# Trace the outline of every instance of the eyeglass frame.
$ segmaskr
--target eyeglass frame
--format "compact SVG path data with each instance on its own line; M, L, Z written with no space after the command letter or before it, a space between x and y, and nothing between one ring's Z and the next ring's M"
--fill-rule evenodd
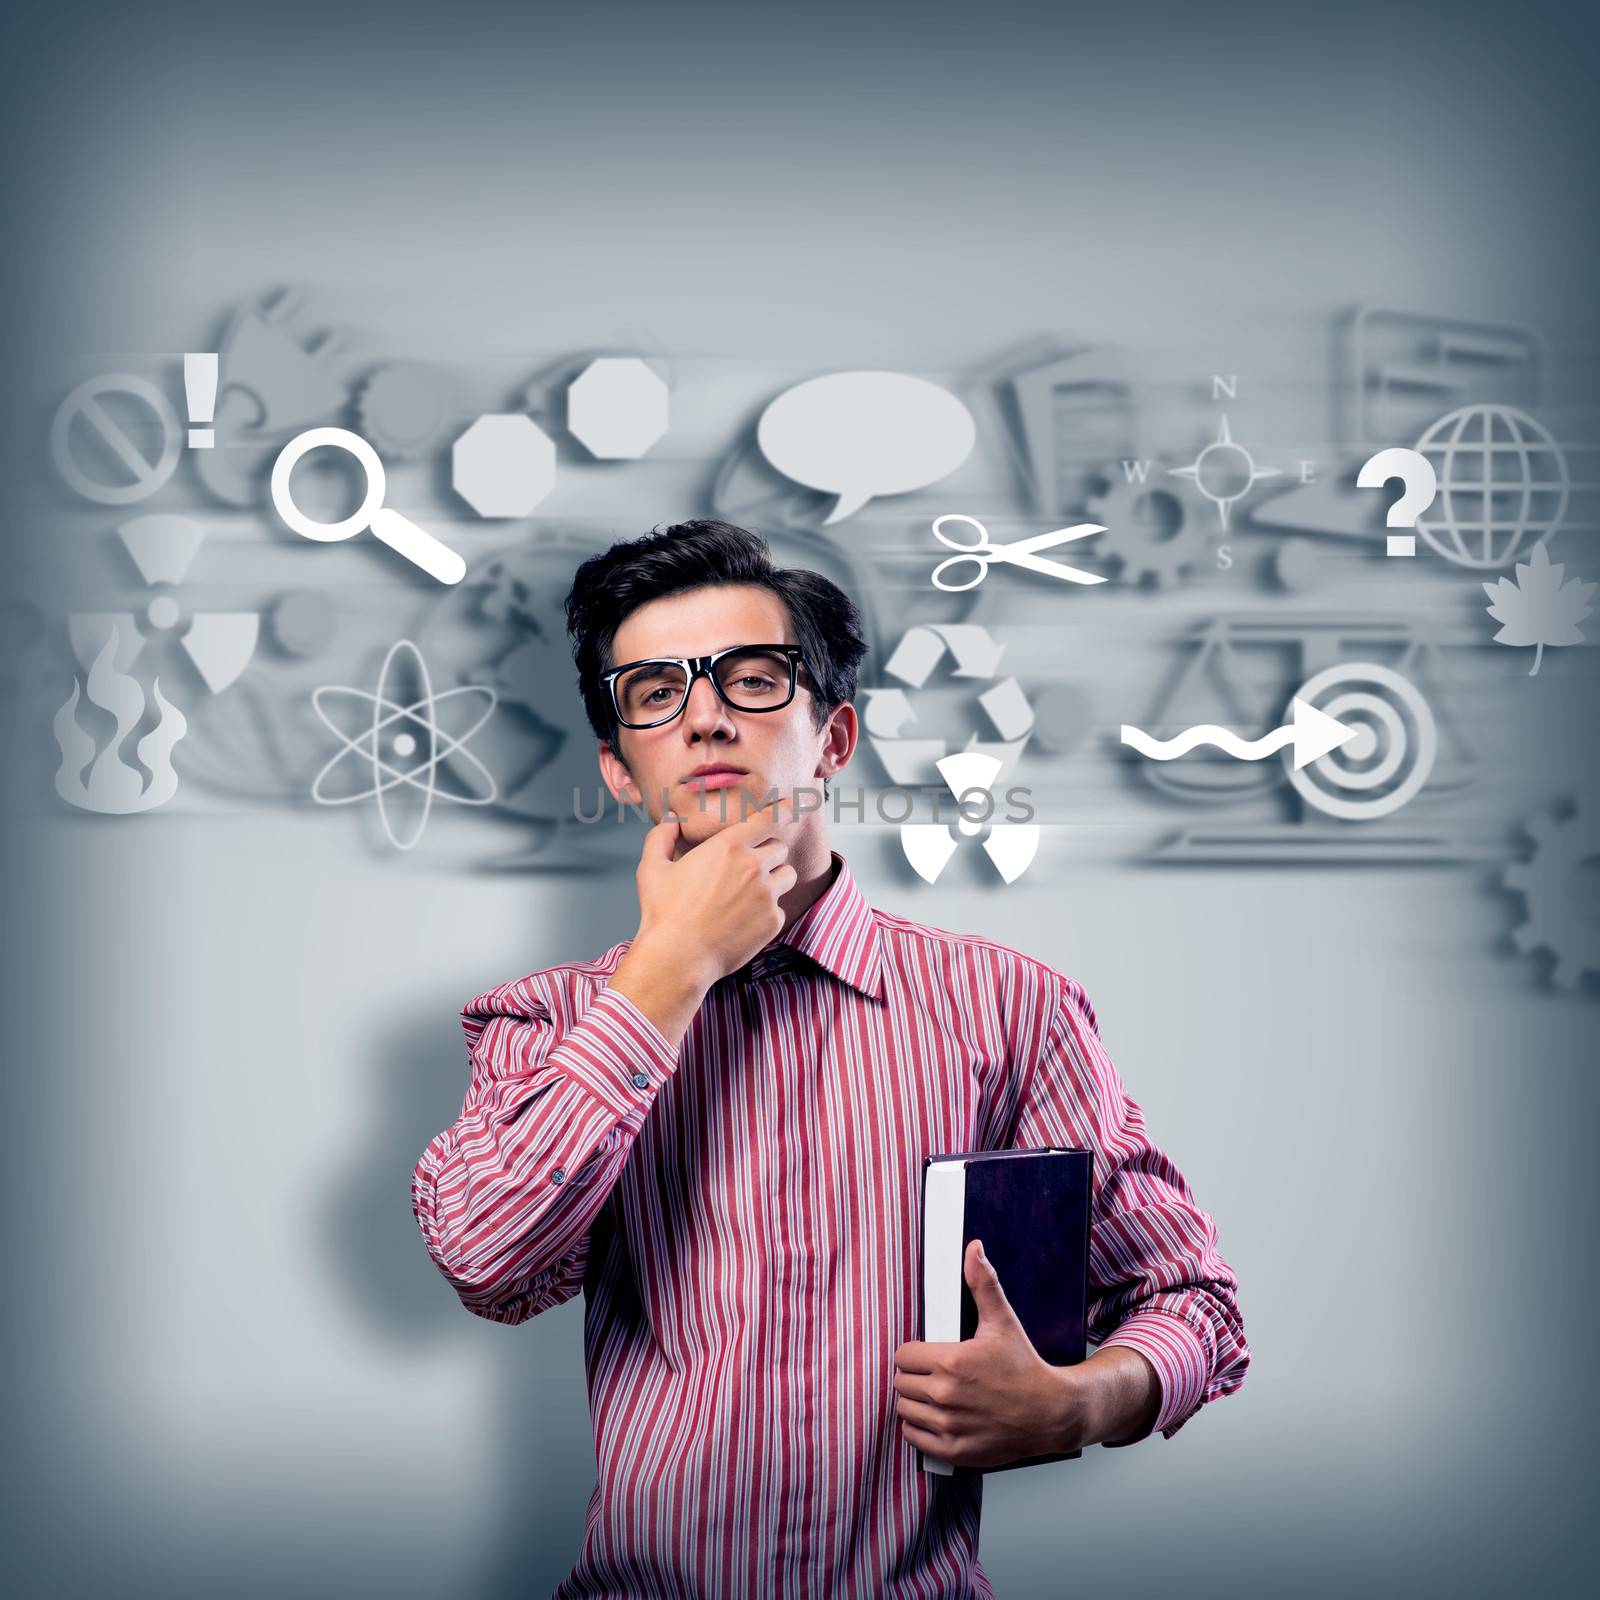
M756 643L733 646L708 655L687 658L651 657L628 662L601 674L600 681L606 686L613 715L619 727L637 731L664 726L681 716L688 704L696 680L703 675L708 679L719 699L732 710L752 714L766 714L783 709L792 703L799 685L799 670L802 666L814 677L801 647L793 644ZM731 654L756 650L763 650L783 654L789 661L789 690L785 699L778 704L760 707L739 706L724 692L712 669L717 661ZM648 664L677 665L689 675L679 704L667 717L643 724L628 722L623 716L616 689L617 679L624 673Z

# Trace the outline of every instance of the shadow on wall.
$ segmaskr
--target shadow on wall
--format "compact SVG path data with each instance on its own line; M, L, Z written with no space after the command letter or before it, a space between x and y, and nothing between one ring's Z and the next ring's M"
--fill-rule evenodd
M462 1592L496 1599L550 1593L576 1560L595 1471L585 1383L582 1298L516 1326L492 1324L467 1313L431 1262L411 1209L410 1176L428 1141L457 1118L470 1074L458 1013L471 995L441 995L377 1026L370 1068L369 1143L359 1160L335 1180L327 1196L324 1235L335 1280L344 1285L377 1339L398 1350L419 1349L449 1336L465 1361L481 1362L484 1347L493 1352L492 1405L481 1416L443 1419L443 1427L475 1429L493 1463L492 1477L505 1487L481 1571L464 1576ZM533 967L590 958L632 933L636 917L631 881L602 888L590 881L582 889L549 886L539 905L539 927L560 930L561 950L533 938L508 960L532 959ZM423 1441L442 1419L418 1415L418 1437ZM521 973L509 970L485 975L482 989Z

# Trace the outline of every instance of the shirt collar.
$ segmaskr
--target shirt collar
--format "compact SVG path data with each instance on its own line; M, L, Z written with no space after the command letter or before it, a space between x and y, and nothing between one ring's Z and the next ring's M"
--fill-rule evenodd
M883 960L876 914L861 890L842 855L830 851L835 873L829 887L779 938L841 980L873 999L883 999Z

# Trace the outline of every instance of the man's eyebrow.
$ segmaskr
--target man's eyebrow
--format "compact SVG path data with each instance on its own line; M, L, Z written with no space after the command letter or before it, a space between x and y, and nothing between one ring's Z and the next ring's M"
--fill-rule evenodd
M703 651L689 651L665 649L644 653L629 660L692 660L702 656L709 656L717 654L723 650L741 647L747 641L739 640L730 644Z
M779 641L764 639L747 640L742 638L702 652L675 652L668 650L660 650L631 658L616 665L627 665L635 661L680 660L693 660L700 656L712 656L727 650L745 647L751 644L764 645L780 644L793 645L795 641Z

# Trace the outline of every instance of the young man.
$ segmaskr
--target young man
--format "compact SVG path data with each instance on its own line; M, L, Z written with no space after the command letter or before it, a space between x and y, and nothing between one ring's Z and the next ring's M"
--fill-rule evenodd
M1093 1010L1079 985L1028 955L871 908L829 840L819 791L849 763L859 732L852 700L864 647L851 600L817 573L774 569L758 536L720 522L689 522L619 544L581 564L567 606L578 676L610 795L652 816L638 866L638 933L594 960L553 967L491 990L464 1010L472 1077L460 1119L429 1143L413 1175L413 1205L430 1253L469 1311L517 1324L584 1291L586 1359L598 1473L579 1560L559 1597L989 1595L977 1554L982 1476L923 1474L916 1450L971 1468L1176 1431L1201 1404L1238 1388L1249 1360L1231 1269L1180 1171L1151 1140L1101 1043ZM963 1267L982 1317L976 1338L957 1344L917 1342L922 1157L939 1151L1055 1145L1094 1150L1089 1360L1057 1369L1037 1356L975 1240Z

